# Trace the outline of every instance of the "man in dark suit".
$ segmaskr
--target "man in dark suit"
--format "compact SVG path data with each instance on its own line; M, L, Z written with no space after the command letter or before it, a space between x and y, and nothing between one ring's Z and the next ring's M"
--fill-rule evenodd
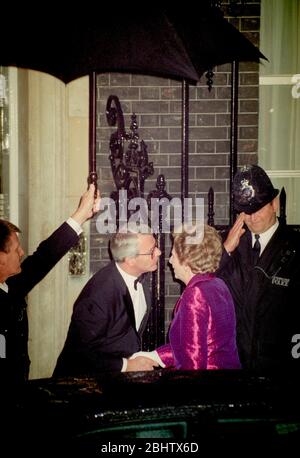
M28 340L28 325L26 296L36 284L42 280L45 276L66 253L74 245L78 242L80 232L82 232L81 226L87 219L91 218L99 206L99 197L94 198L95 188L93 184L83 195L77 209L71 217L64 223L47 239L41 243L33 254L21 262L24 253L18 237L19 228L7 221L0 219L0 325L1 347L1 366L4 366L4 375L7 380L18 383L22 383L28 379L29 367L30 363L27 346Z
M129 359L131 355L141 349L142 335L146 325L150 310L150 295L147 285L136 281L142 274L156 270L158 259L161 253L157 246L155 240L148 227L143 226L139 229L129 224L127 233L118 232L111 237L110 248L114 261L97 272L89 281L82 291L74 305L73 313L65 345L58 359L54 374L56 376L99 374L106 371L124 371L151 370L158 365L154 360L140 356L134 359Z
M300 292L300 234L278 221L276 214L278 207L278 190L274 188L268 176L260 166L244 166L235 176L233 184L234 206L239 215L224 243L224 250L218 275L227 283L234 299L237 319L237 341L240 358L243 368L261 371L280 370L281 372L287 369L299 371L300 367L300 308L298 300Z

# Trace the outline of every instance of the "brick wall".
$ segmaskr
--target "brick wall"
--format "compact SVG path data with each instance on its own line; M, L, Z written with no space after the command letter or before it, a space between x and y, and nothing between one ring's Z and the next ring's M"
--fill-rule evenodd
M110 168L109 157L109 137L115 129L109 127L106 120L105 111L108 96L113 94L118 96L124 113L126 130L129 131L130 115L134 112L137 116L140 138L144 140L148 147L149 160L154 163L154 175L145 182L145 195L155 188L156 179L159 174L164 174L167 182L167 192L174 197L180 196L181 180L181 83L172 80L147 76L111 73L98 75L97 87L97 169L102 195L108 196L115 188ZM207 192L211 185L215 190L215 224L228 224L229 201L230 94L231 64L225 64L214 69L213 88L208 92L205 74L195 86L190 86L189 123L189 197L203 197L207 203ZM238 156L238 165L257 162L258 118L258 64L244 61L240 64L239 87ZM242 17L228 17L228 1L223 1L222 6L229 20L258 47L259 41L259 27L260 1L246 2ZM92 226L90 248L90 266L92 274L108 262L107 244L107 237L97 233L94 222ZM169 322L172 309L180 292L180 286L173 281L168 266L166 272L166 327ZM170 251L167 246L166 256Z

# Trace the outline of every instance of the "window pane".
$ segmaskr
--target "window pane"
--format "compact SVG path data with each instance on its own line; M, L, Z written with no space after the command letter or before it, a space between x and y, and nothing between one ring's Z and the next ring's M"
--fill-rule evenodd
M272 182L275 188L279 189L280 191L283 186L285 189L287 198L286 201L286 206L287 224L300 224L300 207L299 203L300 187L300 178L278 178L272 177Z
M261 20L260 43L260 50L269 60L269 62L263 62L260 66L260 76L284 74L294 74L299 73L300 57L299 37L300 17L300 0L261 0Z
M299 152L300 138L300 98L293 98L292 93L292 85L276 85L272 86L260 86L260 103L259 126L259 163L265 168L271 170L295 170L300 169L300 156Z

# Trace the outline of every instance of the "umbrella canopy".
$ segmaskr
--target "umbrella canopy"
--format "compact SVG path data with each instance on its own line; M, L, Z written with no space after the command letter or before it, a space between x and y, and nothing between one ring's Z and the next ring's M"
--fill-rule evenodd
M34 17L19 15L20 20L16 26L18 40L9 41L1 48L0 65L28 68L49 73L67 83L77 78L91 73L116 72L138 73L164 77L196 83L204 72L215 65L236 60L245 60L258 61L263 56L258 49L225 19L217 8L206 7L204 3L199 12L176 10L174 6L170 9L156 9L145 14L137 11L123 10L118 7L116 11L107 11L99 15L79 10L71 17L61 16L47 12L47 21L38 20ZM1 26L3 36L11 36L12 24L5 21Z
M194 14L189 10L177 10L173 8L172 11L168 12L168 16L182 39L186 50L198 74L201 75L209 69L222 64L235 61L250 61L259 62L261 58L267 60L267 58L237 29L224 18L220 9L215 7L213 8L206 7L201 14Z
M90 127L89 131L90 181L96 183L96 117L96 73L119 72L145 74L196 83L204 72L220 64L236 61L258 61L264 57L257 48L226 20L218 8L210 6L210 2L203 0L197 9L189 6L154 7L145 13L138 10L136 4L103 6L78 5L78 9L72 8L72 13L58 11L50 4L38 4L32 16L26 3L18 5L18 15L16 16L13 3L6 2L1 9L2 18L14 18L14 22L3 20L1 24L1 35L7 39L0 52L0 65L21 67L46 72L60 79L66 83L83 76L90 74Z

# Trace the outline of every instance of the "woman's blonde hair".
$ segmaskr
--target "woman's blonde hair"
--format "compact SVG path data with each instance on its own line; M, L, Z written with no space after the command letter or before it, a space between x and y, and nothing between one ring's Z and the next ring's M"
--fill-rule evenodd
M218 269L222 253L222 241L220 236L216 230L212 227L205 224L203 226L203 238L199 238L197 235L196 229L188 229L183 226L180 231L173 232L173 240L174 244L173 246L180 263L189 266L191 270L194 274L199 273L210 273L214 272Z

